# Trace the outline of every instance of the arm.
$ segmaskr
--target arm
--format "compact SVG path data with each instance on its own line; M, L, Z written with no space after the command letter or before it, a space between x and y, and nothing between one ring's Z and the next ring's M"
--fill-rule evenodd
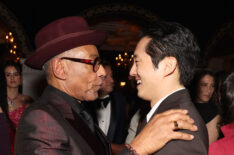
M140 113L139 115L140 111L139 109L134 115L131 120L130 123L130 125L128 129L128 133L127 137L125 141L125 143L129 143L128 144L133 140L136 135L138 124L140 117Z
M0 109L0 150L1 154L7 155L11 155L10 142L10 138L8 124L7 119L4 113L3 114L1 107Z
M220 116L218 115L214 117L211 121L206 124L207 130L208 130L209 140L209 144L210 144L218 139L219 135L219 132L217 126L218 122L220 118Z
M157 151L163 147L167 142L174 139L191 140L193 139L193 136L189 134L176 131L174 131L175 129L174 125L174 121L177 121L179 130L180 129L187 129L192 131L196 131L198 129L193 124L194 121L187 115L187 111L183 110L170 110L163 113L154 116L151 120L144 128L140 133L130 144L135 151L139 154L141 155L145 155L150 154ZM118 154L121 155L126 155L131 154L129 150L125 149L124 149Z

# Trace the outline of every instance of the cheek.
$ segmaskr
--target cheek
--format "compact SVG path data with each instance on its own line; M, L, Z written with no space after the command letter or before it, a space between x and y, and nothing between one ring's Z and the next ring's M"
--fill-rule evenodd
M204 90L203 88L199 86L197 90L197 94L198 96L202 94Z
M88 89L92 89L95 85L97 82L97 77L93 75L94 76L88 76L90 77L84 79L87 81L87 87ZM87 80L88 78L88 82Z
M15 77L15 80L18 82L22 81L20 80L22 79L18 76L19 77Z
M96 99L98 94L97 93L98 89L96 85L97 85L97 74L93 72L90 68L84 68L86 67L81 68L76 68L75 70L71 71L68 81L71 88L72 86L74 91L75 89L75 95L79 97L79 99L87 101L95 100Z
M83 83L83 89L85 92L86 96L95 95L96 97L97 93L97 92L99 88L97 86L97 77L93 75L94 76L91 76L84 78ZM88 78L88 82L87 80Z
M98 94L99 86L98 88L95 84L95 82L91 81L89 81L85 87L85 89L84 100L88 101L92 101L98 98Z
M214 88L211 88L211 94L215 93L214 92Z
M6 77L6 80L7 82L10 81L10 77Z

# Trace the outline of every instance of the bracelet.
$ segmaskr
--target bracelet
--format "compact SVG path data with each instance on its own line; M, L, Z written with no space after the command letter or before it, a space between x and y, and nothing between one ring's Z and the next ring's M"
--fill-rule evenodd
M130 144L125 144L126 148L130 151L132 155L140 155L135 151L137 150L134 150Z

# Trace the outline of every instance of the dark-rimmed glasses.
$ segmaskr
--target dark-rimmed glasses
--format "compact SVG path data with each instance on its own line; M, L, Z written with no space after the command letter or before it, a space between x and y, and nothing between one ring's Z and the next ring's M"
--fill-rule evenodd
M67 57L63 57L60 59L64 59L76 62L85 63L86 64L93 65L93 71L96 72L99 70L101 63L101 59L98 57L97 57L93 60L87 59L73 58Z

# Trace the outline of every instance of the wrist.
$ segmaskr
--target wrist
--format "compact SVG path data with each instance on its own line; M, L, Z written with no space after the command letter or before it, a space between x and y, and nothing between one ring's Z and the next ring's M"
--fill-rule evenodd
M125 144L126 148L131 152L131 155L141 155L139 154L138 154L136 150L129 144Z

